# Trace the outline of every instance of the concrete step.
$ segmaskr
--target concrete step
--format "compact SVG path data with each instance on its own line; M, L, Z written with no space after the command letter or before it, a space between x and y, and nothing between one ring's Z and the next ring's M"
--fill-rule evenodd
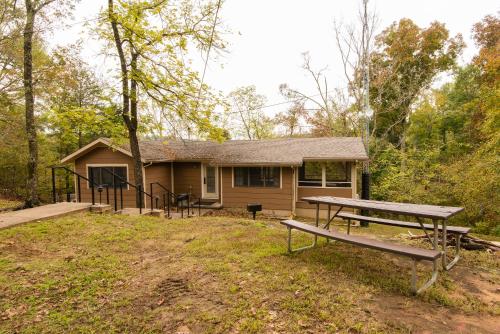
M150 215L157 216L157 217L161 216L161 210L153 210L153 214L150 209L144 208L142 210L142 214L139 209L140 208L123 208L123 209L116 212L116 213L126 215L138 216L139 215Z
M89 207L90 211L90 212L95 213L100 213L100 214L104 213L111 212L111 206L107 204L94 204Z

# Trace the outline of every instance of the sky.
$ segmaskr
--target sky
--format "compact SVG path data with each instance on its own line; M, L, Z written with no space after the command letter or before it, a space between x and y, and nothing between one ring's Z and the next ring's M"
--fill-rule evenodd
M350 23L355 21L362 0L225 0L219 14L223 24L232 32L224 37L229 45L227 52L220 56L209 60L205 80L213 88L227 94L239 86L255 85L258 93L266 95L268 105L284 101L278 90L279 85L284 83L306 94L316 94L314 83L301 67L303 62L302 53L309 52L314 68L327 68L325 72L329 87L345 87L341 61L334 39L334 20ZM472 25L487 15L496 13L500 10L499 1L489 0L370 0L368 5L378 13L377 33L401 18L410 18L421 27L426 27L432 22L436 20L445 24L452 36L461 33L467 46L458 62L467 63L477 51L471 37ZM49 39L52 46L73 43L78 39L82 39L84 47L82 57L96 69L101 75L106 76L110 67L110 60L102 55L102 44L78 22L95 18L106 3L104 0L81 0L76 7L73 20L67 20L69 27L56 28ZM202 73L204 63L197 54L194 60L194 67ZM287 108L287 104L265 109L271 115Z

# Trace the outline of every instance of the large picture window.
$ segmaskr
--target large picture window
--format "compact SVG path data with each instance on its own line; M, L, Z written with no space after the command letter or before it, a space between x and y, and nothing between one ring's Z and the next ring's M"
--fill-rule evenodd
M113 176L110 172L114 173L116 176L115 183L115 187L119 187L120 183L124 181L128 181L127 174L127 167L123 166L101 166L97 167L89 166L88 169L88 177L91 182L94 180L96 181L92 182L96 185L109 186L113 186Z
M298 185L302 187L351 187L351 164L347 162L329 161L325 162L311 161L306 161L299 169L299 176Z
M236 167L233 169L234 173L234 187L280 187L280 167Z

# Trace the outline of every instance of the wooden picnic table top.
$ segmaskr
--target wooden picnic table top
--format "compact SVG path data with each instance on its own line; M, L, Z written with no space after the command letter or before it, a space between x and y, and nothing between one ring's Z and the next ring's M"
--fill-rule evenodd
M312 196L308 197L303 197L300 199L312 204L323 204L376 211L397 214L434 219L447 219L464 210L462 207L457 207L441 206L421 204L402 203L367 200L347 198L328 196Z

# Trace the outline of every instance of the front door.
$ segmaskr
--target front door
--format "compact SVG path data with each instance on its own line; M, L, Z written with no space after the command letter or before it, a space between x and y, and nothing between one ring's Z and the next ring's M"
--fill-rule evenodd
M211 166L207 165L203 165L202 171L203 173L202 177L203 187L202 186L203 191L202 198L218 198L218 167Z

